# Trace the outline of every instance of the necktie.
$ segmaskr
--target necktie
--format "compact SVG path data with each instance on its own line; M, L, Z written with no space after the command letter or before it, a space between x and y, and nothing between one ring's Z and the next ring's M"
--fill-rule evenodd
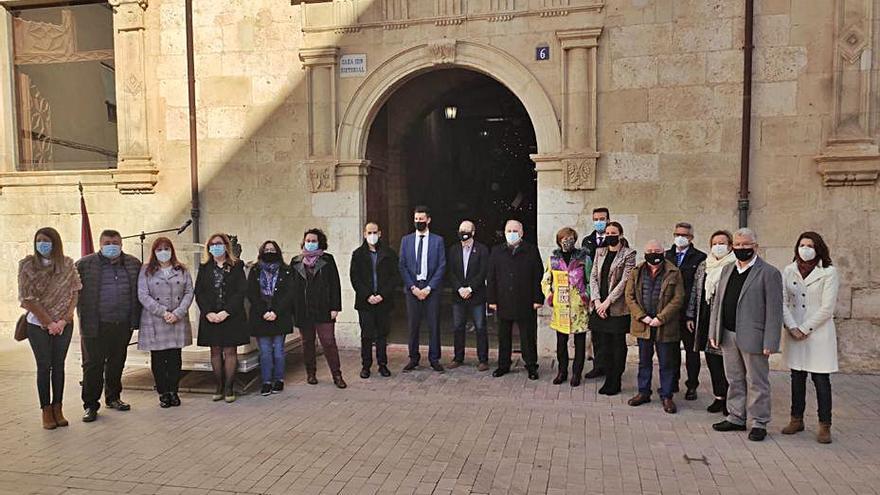
M685 253L681 252L682 253L676 253L677 260L676 261L677 266L681 266L682 263L684 258Z
M423 251L424 235L419 235L419 238L417 246L416 262L417 268L417 274L421 274L422 259Z

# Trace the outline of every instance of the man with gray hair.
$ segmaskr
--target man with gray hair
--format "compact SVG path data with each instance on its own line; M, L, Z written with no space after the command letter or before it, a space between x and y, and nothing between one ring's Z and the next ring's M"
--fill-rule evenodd
M712 305L709 326L710 346L722 348L726 376L730 384L727 396L728 418L712 426L717 431L745 431L747 419L751 418L753 425L748 437L753 441L762 441L766 436L766 429L771 417L771 402L769 376L769 355L778 352L783 321L782 278L780 272L757 255L758 241L754 231L742 227L733 234L733 249L737 262L723 268L716 295L717 304Z

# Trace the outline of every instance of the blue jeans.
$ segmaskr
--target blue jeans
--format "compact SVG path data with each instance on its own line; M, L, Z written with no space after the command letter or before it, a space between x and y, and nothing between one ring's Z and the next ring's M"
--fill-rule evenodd
M283 381L285 368L284 335L278 335L267 337L257 337L260 351L260 362L261 376L263 383L270 383L273 381Z
M639 355L638 384L639 393L650 397L652 392L652 386L653 360L655 348L658 355L660 380L660 399L672 398L673 383L675 378L673 366L672 355L679 344L678 342L664 343L656 342L655 332L652 328L652 334L650 339L638 338Z
M478 359L480 363L488 363L488 340L486 324L486 304L473 304L455 302L452 306L453 312L454 338L454 361L461 363L464 361L466 338L465 334L467 319L471 317L475 328Z

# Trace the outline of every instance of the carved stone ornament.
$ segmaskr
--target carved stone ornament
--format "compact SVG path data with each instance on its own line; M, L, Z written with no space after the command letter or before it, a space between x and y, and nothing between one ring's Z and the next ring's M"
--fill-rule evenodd
M333 192L336 188L336 162L315 161L313 162L306 162L308 174L310 192L314 193L323 192Z
M568 158L562 160L563 186L564 190L592 190L596 188L596 165L597 159L592 157L580 157L576 158Z
M434 41L429 43L428 46L431 53L432 59L434 65L446 65L455 63L456 51L456 40L443 38L445 39Z

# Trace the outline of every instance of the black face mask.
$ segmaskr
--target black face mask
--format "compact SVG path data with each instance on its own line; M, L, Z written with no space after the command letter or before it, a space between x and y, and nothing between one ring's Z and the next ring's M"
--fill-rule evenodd
M619 244L619 236L606 236L604 240L604 244L608 246L615 246Z
M663 262L664 255L660 253L646 253L644 256L647 263L653 266L656 266Z
M423 221L417 221L413 223L417 231L424 231L427 227L427 222Z
M260 255L260 260L266 263L278 263L282 261L282 254L275 252L265 252Z
M472 232L462 231L458 232L459 240L463 242L471 239L473 235Z
M734 248L733 250L736 258L740 261L748 261L753 257L755 252L754 248Z

